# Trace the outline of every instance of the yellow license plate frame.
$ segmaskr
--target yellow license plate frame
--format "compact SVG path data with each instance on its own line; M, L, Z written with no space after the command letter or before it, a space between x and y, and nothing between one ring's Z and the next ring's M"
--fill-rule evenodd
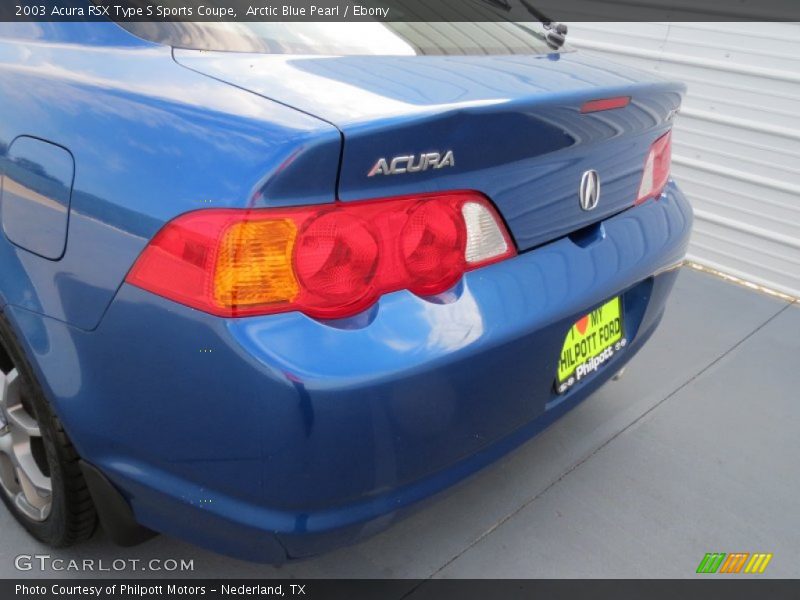
M599 370L627 345L624 330L622 302L621 297L617 296L577 320L567 333L559 358L557 369L555 389L559 393L564 393L576 384Z

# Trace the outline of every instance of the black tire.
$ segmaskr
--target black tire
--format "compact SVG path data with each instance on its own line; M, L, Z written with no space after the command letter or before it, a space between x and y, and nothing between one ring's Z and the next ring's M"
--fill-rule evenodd
M0 312L0 368L5 374L15 368L21 380L21 391L28 410L38 423L52 488L52 503L49 515L42 521L34 520L20 510L4 490L0 488L0 497L17 520L29 533L42 542L54 547L65 547L90 538L97 527L97 516L93 502L79 465L79 457L44 394L13 330L4 315Z

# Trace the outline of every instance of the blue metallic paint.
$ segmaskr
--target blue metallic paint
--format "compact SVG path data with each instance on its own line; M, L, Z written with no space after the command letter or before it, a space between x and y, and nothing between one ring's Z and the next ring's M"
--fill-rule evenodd
M274 531L292 556L300 556L358 536L392 520L394 512L448 486L534 434L594 390L629 359L657 324L675 275L671 272L651 276L678 263L686 250L692 211L673 185L664 198L606 220L604 238L583 248L566 237L513 259L468 274L449 298L423 299L402 291L383 297L370 320L341 329L294 313L226 321L174 304L130 286L123 286L98 329L90 333L14 308L14 318L32 335L30 351L80 452L130 495L137 518L146 525L237 556L272 561L284 558L268 534ZM600 374L559 398L552 389L558 353L567 329L580 314L623 290L626 327L634 343Z
M84 40L85 23L0 29L0 104L11 109L15 119L0 119L0 157L17 135L33 135L65 145L76 159L67 249L60 261L46 260L0 239L0 303L22 338L33 366L80 454L120 486L142 524L239 557L272 561L315 553L383 528L414 504L465 477L533 435L588 396L631 357L656 327L688 241L692 210L674 183L660 200L622 211L633 199L647 145L666 127L662 117L679 102L680 86L655 83L578 56L491 59L492 81L472 58L432 61L423 86L406 79L379 78L357 60L287 64L293 78L312 72L338 91L349 81L349 96L326 98L316 86L308 97L276 86L277 102L257 96L271 80L233 81L257 93L228 85L174 63L169 49L138 40L115 25L96 23ZM453 290L430 299L396 291L361 316L324 323L296 313L232 320L215 318L121 283L142 247L169 218L205 206L242 207L308 203L455 187L478 189L497 199L521 248L540 246L507 261L468 273ZM631 345L604 370L559 398L552 389L558 355L566 330L579 315L621 292ZM425 131L425 145L454 144L457 168L405 179L368 181L358 175L370 159L409 147ZM570 176L589 165L606 174L602 223L573 236L564 235L585 223L572 209L558 209L578 187ZM575 121L577 103L601 90L605 93L637 92L631 109ZM221 58L192 59L179 51L178 60L210 73ZM493 163L470 130L485 121L482 138L500 154ZM382 140L379 134L408 125L402 134ZM391 66L393 59L377 59L371 65ZM229 73L238 77L251 57ZM340 157L344 171L336 189Z
M75 158L75 176L70 215L70 242L61 261L53 262L0 242L0 292L6 301L90 330L96 327L128 270L149 239L167 221L184 212L205 207L227 207L329 202L333 197L342 138L334 127L287 107L264 101L249 93L210 80L173 63L170 49L140 41L115 24L91 23L97 45L78 43L85 24L63 23L57 28L63 37L70 29L76 34L73 43L4 39L0 23L0 104L13 118L0 119L0 151L20 135L36 136L67 147Z
M62 257L66 247L69 208L74 174L74 161L68 150L46 141L26 136L20 136L13 141L0 168L4 174L0 194L0 216L3 232L13 244L47 259L58 260Z
M678 107L685 85L664 81L634 69L609 69L607 61L572 53L525 56L425 56L409 58L393 56L305 57L175 50L176 61L195 70L296 107L336 125L343 132L344 144L338 196L343 201L455 189L478 189L492 199L505 218L520 250L528 249L627 208L638 192L645 155L653 141L668 129L667 116ZM391 177L364 177L379 158L447 150L453 150L457 167ZM589 215L574 201L583 171L597 169L603 183L603 202ZM632 103L624 109L580 115L581 103L594 98L633 95Z

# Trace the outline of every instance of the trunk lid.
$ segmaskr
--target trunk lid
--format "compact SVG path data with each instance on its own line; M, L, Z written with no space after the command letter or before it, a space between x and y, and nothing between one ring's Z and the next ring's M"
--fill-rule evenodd
M175 60L187 67L293 107L331 123L342 132L343 146L338 185L338 200L349 201L445 190L474 189L490 197L507 223L520 252L588 226L633 205L650 145L668 129L686 88L681 84L666 82L643 72L572 52L544 55L454 56L361 56L333 57L205 52L175 49ZM597 207L589 212L580 208L579 193L582 176L588 170L598 171L602 193ZM601 112L580 113L585 101L630 95L629 106ZM394 162L401 172L386 175L396 157L407 157Z

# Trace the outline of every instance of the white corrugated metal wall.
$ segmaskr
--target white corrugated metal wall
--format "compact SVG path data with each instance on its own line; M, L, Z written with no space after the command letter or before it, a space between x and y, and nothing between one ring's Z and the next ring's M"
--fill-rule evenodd
M673 133L673 174L695 206L696 220L689 258L699 263L796 297L800 297L800 23L578 23L570 25L568 41L583 52L600 53L615 61L629 64L686 82L689 89Z

